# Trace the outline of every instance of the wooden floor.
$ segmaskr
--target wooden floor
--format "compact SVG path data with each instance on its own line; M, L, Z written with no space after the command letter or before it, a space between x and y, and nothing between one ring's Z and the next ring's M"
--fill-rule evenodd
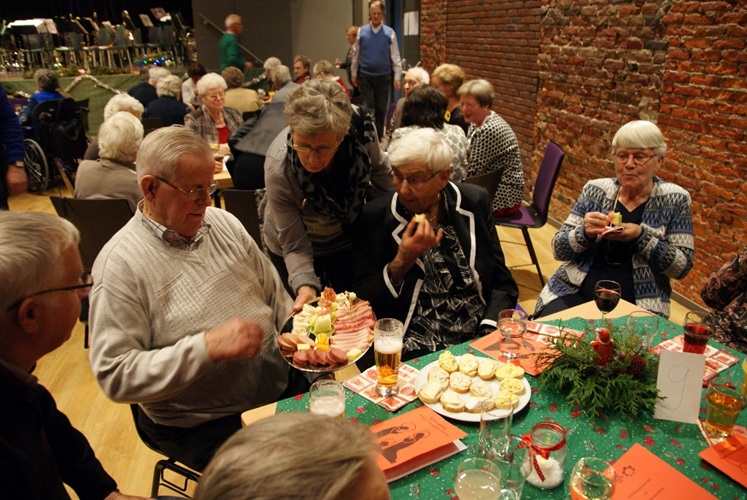
M146 496L150 494L150 486L154 464L161 457L143 445L135 431L128 405L113 403L104 396L95 381L90 369L87 355L88 351L83 348L83 325L77 324L68 342L39 361L35 374L54 396L60 409L68 416L75 427L85 434L105 468L117 481L123 493ZM519 302L526 311L532 312L541 288L535 267L532 265L520 230L498 228L507 262L520 289ZM549 224L540 229L530 231L543 273L548 278L560 264L553 259L549 243L557 230ZM37 211L55 213L48 196L25 194L10 199L11 210ZM683 306L673 303L671 320L681 324L686 311ZM45 193L49 195L71 195L64 189L55 188Z

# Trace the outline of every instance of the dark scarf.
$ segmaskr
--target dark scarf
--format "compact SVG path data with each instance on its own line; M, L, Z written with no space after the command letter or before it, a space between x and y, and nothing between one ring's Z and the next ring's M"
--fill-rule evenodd
M296 151L291 148L290 132L288 138L287 155L290 163L291 171L297 178L304 196L317 212L334 217L344 223L349 224L355 221L359 214L365 201L371 174L371 159L366 145L373 140L374 127L370 114L357 109L353 113L350 127L332 160L330 171L311 173L304 169L299 160Z

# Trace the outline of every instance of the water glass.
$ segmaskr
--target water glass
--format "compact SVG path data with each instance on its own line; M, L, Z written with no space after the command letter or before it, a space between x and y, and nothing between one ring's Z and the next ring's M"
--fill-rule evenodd
M521 341L527 329L527 324L528 316L526 312L516 309L505 309L500 312L498 316L498 327L503 337L501 344L501 354L508 359L514 359L519 357L521 346Z
M613 494L616 477L614 468L608 461L594 457L584 457L579 460L574 467L570 479L570 492L571 500L606 500L611 498Z
M328 379L322 379L313 383L309 392L309 409L312 414L334 417L345 418L345 394L343 384L334 380Z
M479 435L478 442L478 451L481 457L491 459L496 457L499 449L504 445L505 438L511 434L511 430L514 410L513 406L509 409L496 409L490 398L482 403Z
M455 490L460 500L501 500L501 473L499 468L493 461L482 458L468 458L459 464L454 484Z
M652 312L643 310L631 312L627 321L627 326L628 332L637 336L640 342L641 347L643 351L649 351L652 347L654 337L659 331L659 325L660 317Z
M531 472L532 464L528 449L520 437L512 435L508 435L502 441L502 445L498 448L493 461L498 467L501 473L502 486L501 487L501 500L520 500L526 480Z

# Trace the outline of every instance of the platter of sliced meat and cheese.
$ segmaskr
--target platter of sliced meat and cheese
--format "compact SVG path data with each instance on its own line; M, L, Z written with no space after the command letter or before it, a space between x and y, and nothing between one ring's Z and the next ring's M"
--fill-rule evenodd
M359 359L372 346L375 316L369 302L358 298L354 292L337 293L330 288L325 288L321 297L305 305L300 312L291 314L277 338L278 346L285 360L293 367L303 371L319 373L330 372L345 368Z

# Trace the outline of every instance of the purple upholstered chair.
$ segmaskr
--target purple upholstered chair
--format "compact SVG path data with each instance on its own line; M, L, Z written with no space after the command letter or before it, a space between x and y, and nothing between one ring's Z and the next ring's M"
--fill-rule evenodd
M521 229L533 263L536 267L541 284L544 286L545 282L528 230L530 228L539 228L545 225L548 215L548 211L552 193L562 164L566 153L552 140L547 147L539 169L533 193L531 205L522 204L519 211L509 216L494 218L497 225Z

